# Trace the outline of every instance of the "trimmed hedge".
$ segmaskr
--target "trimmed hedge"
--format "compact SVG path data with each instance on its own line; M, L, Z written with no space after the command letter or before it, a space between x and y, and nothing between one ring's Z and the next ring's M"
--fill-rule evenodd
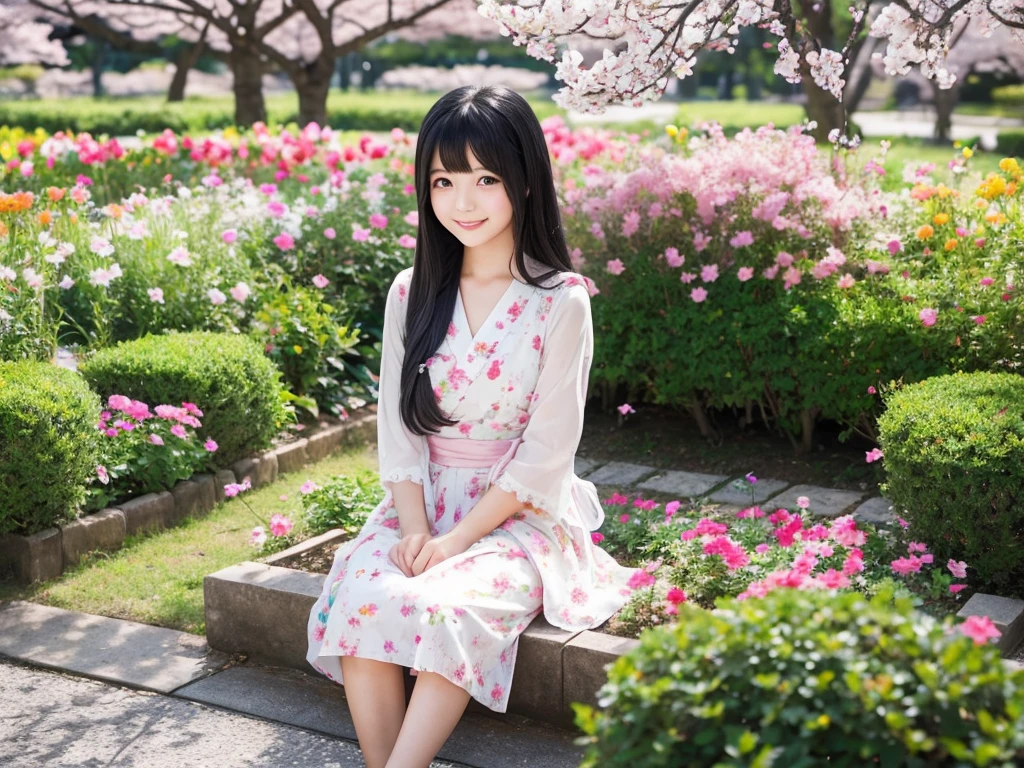
M105 401L111 394L119 394L148 403L180 404L184 402L195 403L203 412L200 439L212 438L220 445L215 457L218 466L223 466L269 446L288 416L282 398L281 374L255 341L243 335L207 332L172 332L166 335L149 335L99 351L81 366L82 374Z
M883 451L887 482L879 488L910 523L916 538L929 543L937 561L944 562L949 558L966 561L981 588L992 587L996 592L1021 591L1024 574L1024 377L1012 374L976 372L937 376L892 392L886 400L886 410L879 419L879 442Z
M74 372L45 362L0 362L0 533L32 534L73 519L86 496L86 488L96 469L98 449L99 398L91 391L83 378Z
M996 152L1005 156L1018 157L1024 157L1024 129L1000 131L997 135Z
M645 631L637 648L615 661L598 696L601 709L575 703L576 722L591 739L581 768L721 768L760 767L909 768L931 766L1020 766L1024 760L1024 672L1003 666L996 644L977 645L950 625L913 610L909 599L892 600L892 595L884 592L869 602L860 594L780 589L761 599L721 601L714 613L688 604L680 606L678 623Z

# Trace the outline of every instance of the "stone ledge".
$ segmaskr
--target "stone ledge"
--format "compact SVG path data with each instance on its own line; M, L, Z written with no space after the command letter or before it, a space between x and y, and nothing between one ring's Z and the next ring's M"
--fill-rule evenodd
M982 593L975 593L957 614L958 618L965 619L971 616L988 616L1001 633L997 644L1003 654L1007 654L1016 648L1024 636L1024 601Z
M294 472L301 468L306 464L308 460L306 448L308 441L304 437L294 442L278 447L269 452L277 456L278 468L279 473L289 473Z
M588 630L581 633L565 645L563 652L564 691L562 708L568 717L573 717L571 702L581 702L597 707L597 691L607 682L607 671L606 666L640 645L639 640L621 637Z
M157 493L149 493L129 500L123 503L119 507L125 515L126 529L126 535L129 536L144 532L154 532L168 526L174 514L174 497L169 491L162 491Z
M204 598L207 640L212 648L231 653L244 653L255 661L274 664L316 674L305 658L308 647L307 629L309 613L321 593L326 576L272 565L244 562L209 575L204 578ZM593 657L587 655L592 647L601 647L609 659L618 647L628 649L635 642L595 632L574 633L555 628L540 616L521 634L508 712L571 727L572 713L565 703L573 695L594 695L596 688L588 694L586 687L605 683L604 669L593 670L586 667ZM572 659L575 672L562 671L568 645L581 634L594 636ZM470 702L469 711L493 712Z
M60 526L63 555L63 570L78 563L83 555L92 550L114 550L122 546L126 533L125 513L120 509L112 508L81 517L74 521Z
M52 528L27 536L8 534L0 536L0 574L9 575L21 584L47 580L58 577L63 571L63 552L60 528Z
M270 555L263 559L264 564L284 567L288 567L282 562L313 549L336 540L349 538L349 534L341 529L332 529L323 534L304 540L289 548Z

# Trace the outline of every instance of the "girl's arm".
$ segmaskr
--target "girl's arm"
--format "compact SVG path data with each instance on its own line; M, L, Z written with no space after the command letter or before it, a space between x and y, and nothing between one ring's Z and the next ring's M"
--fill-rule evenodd
M400 523L400 532L402 537L418 533L430 535L430 529L427 519L425 507L423 486L410 480L392 483L392 492Z
M454 527L452 532L466 549L500 526L516 512L523 509L524 505L515 495L493 484L480 500L460 522Z

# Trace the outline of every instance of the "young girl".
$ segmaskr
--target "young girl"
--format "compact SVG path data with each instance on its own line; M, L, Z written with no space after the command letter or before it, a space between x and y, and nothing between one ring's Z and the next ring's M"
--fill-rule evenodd
M355 538L341 547L310 616L308 662L343 685L368 768L426 768L443 745L472 697L496 712L506 712L520 635L541 612L550 624L575 632L599 626L627 601L632 570L620 566L590 539L605 517L593 485L574 475L574 457L581 436L594 338L587 281L573 272L560 219L547 145L539 122L524 98L508 88L464 86L445 95L429 110L418 136L414 162L419 224L414 266L398 273L387 295L377 418L380 477L387 495ZM417 678L407 711L402 667L411 667Z

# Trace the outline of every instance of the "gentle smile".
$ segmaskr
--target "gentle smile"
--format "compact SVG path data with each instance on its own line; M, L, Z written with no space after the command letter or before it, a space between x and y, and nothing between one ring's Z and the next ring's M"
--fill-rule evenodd
M469 229L474 229L478 227L487 220L486 219L473 222L456 221L456 223L464 228Z

